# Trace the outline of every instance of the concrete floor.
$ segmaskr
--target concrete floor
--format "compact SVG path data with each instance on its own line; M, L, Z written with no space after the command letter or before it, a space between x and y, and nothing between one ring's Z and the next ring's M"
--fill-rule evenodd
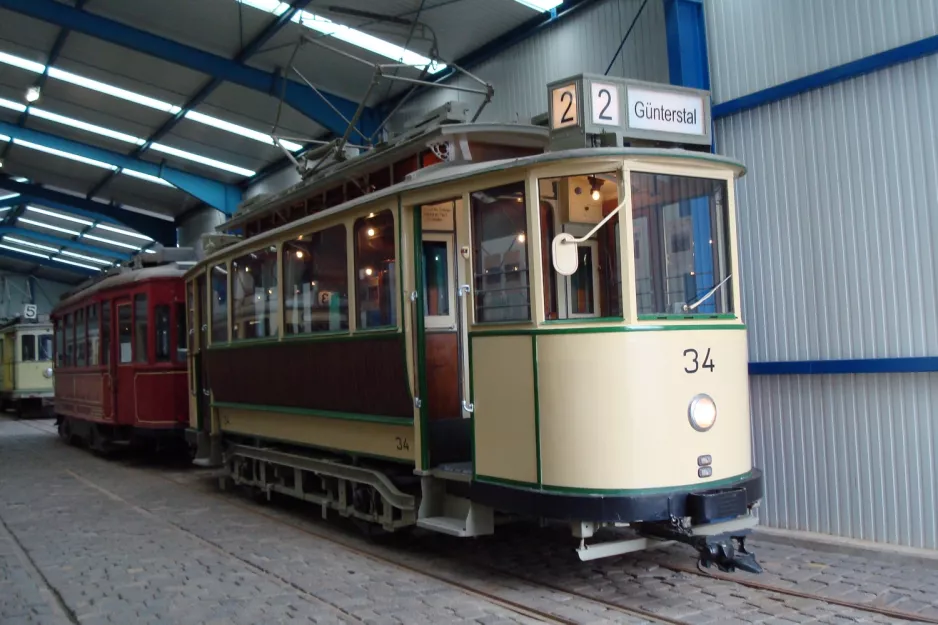
M129 458L106 460L60 442L50 421L17 421L0 416L0 624L119 624L432 623L646 623L895 623L900 611L938 622L938 562L905 563L892 559L787 546L760 537L752 544L766 572L758 577L735 573L734 578L768 584L773 591L697 574L689 549L674 547L588 563L577 561L569 534L527 527L499 529L494 537L472 540L417 534L403 539L372 541L341 522L320 520L316 509L289 502L264 503L237 492L220 492L210 472Z

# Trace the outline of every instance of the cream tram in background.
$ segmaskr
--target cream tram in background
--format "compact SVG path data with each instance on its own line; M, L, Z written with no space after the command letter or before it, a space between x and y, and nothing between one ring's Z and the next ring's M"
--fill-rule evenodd
M746 331L740 315L734 184L745 168L696 146L709 144L709 96L702 92L581 75L550 86L549 127L433 122L366 156L349 160L253 206L222 227L249 233L248 237L216 236L217 248L187 273L192 443L198 445L198 463L225 465L228 481L311 501L391 530L411 525L460 537L493 534L499 514L569 523L583 560L634 551L660 540L684 541L724 570L761 570L743 544L762 496L762 476L751 460ZM635 99L661 117L649 120L628 110ZM603 540L603 528L627 527L634 535ZM386 182L361 193L369 180Z
M0 327L0 360L2 364L0 384L0 410L5 411L12 408L18 416L44 416L51 413L54 394L53 371L53 329L47 315L19 316ZM31 312L35 313L35 305L29 305Z

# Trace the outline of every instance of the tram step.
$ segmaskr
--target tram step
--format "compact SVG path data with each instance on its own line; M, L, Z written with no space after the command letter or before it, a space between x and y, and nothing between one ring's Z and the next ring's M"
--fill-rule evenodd
M431 517L417 520L417 526L426 529L449 535L460 537L465 537L473 535L467 531L465 519L439 516L441 517Z

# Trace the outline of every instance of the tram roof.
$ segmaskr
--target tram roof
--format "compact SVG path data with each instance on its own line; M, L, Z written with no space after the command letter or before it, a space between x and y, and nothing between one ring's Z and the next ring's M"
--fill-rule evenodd
M746 167L736 160L711 153L674 148L649 148L608 147L604 148L579 148L542 153L528 156L475 163L457 164L443 164L420 170L411 178L396 184L354 199L221 248L207 255L189 271L198 270L208 260L227 255L233 251L253 249L259 242L277 239L285 232L386 198L435 185L448 183L479 175L516 169L527 168L563 160L611 157L636 157L698 160L731 168L738 178L746 173ZM267 206L288 203L298 199L308 192L303 185L282 192L266 201Z
M53 315L62 309L73 305L98 292L114 288L126 286L147 280L182 277L185 273L186 269L174 262L166 264L136 269L127 267L121 268L120 272L95 281L90 285L79 287L79 289L68 293L56 304L52 311Z

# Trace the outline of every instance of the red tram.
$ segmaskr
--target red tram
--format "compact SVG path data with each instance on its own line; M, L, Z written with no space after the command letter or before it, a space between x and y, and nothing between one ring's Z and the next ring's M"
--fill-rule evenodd
M119 445L155 443L159 446L184 444L184 434L188 421L185 290L183 275L191 261L144 265L150 258L140 258L134 266L119 268L63 297L53 311L55 343L55 407L59 434L67 441L84 440L93 451L106 452Z

